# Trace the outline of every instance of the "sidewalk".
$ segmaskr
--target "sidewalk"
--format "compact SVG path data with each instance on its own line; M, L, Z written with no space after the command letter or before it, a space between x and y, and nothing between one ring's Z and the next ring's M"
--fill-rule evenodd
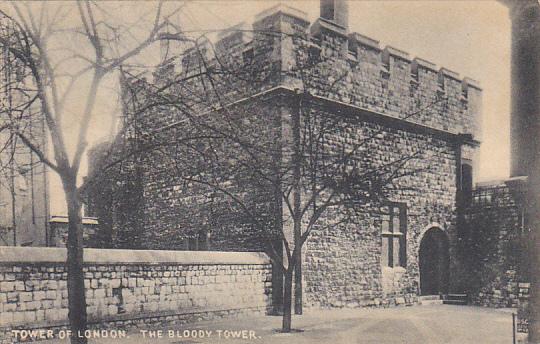
M428 344L444 343L457 344L512 344L512 310L501 310L464 306L435 305L378 309L308 310L303 316L294 316L293 321L294 332L286 334L278 332L281 325L281 317L271 316L261 316L246 318L230 319L212 322L208 321L171 327L155 327L144 330L129 331L125 339L90 339L88 343L144 343L205 344L226 343L230 344L245 343L271 344L292 343L350 344L354 343L377 344L395 343ZM66 344L67 340L54 339L42 342L49 344Z

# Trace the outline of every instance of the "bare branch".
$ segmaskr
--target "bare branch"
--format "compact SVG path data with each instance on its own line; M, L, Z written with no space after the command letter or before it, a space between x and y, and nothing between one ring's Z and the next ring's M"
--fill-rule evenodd
M17 131L16 135L21 138L22 141L39 157L40 161L44 163L56 172L60 174L62 173L62 172L59 167L47 158L45 153L22 133Z

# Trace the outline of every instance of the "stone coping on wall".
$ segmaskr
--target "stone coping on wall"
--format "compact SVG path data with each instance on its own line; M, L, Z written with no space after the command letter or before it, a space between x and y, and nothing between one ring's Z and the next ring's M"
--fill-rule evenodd
M269 264L270 261L267 255L261 252L229 252L207 251L182 251L148 250L104 249L89 249L84 249L84 260L85 264L159 264L166 263L183 265L212 264L249 265L256 265ZM67 256L67 250L63 248L29 247L20 247L0 246L0 265L5 264L30 263L65 263Z
M460 81L461 79L459 73L451 70L447 68L443 67L442 66L439 70L440 73L450 78L452 78L455 80Z
M424 59L416 57L416 58L413 59L412 64L413 68L417 68L419 66L424 67L422 68L428 69L435 72L439 72L438 71L436 64Z
M348 33L347 28L344 27L332 21L322 18L318 18L312 25L310 29L311 35L315 37L319 37L325 30L346 38Z
M68 216L62 215L52 215L49 222L52 223L69 223L69 221ZM83 225L87 224L90 225L98 225L99 223L97 218L93 217L83 217L82 220Z
M364 35L354 32L350 34L349 35L349 41L352 43L357 43L372 48L376 50L381 50L379 41Z
M389 55L402 59L406 61L411 61L409 54L406 52L397 48L387 45L383 50L383 55Z
M479 81L476 80L469 77L465 77L463 80L464 83L471 87L473 87L479 90L482 90L482 88Z

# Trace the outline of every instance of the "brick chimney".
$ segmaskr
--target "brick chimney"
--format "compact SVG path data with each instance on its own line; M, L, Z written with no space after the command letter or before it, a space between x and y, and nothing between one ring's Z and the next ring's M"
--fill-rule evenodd
M320 17L327 20L339 25L343 27L348 31L348 4L347 0L320 0Z

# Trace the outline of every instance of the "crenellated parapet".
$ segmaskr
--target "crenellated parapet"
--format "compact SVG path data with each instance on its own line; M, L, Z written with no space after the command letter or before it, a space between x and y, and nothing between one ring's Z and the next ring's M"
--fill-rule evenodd
M180 62L176 62L181 72L188 74L200 69L200 60L204 57L208 62L205 66L227 65L227 71L234 70L235 75L245 75L236 82L238 88L254 93L281 86L291 89L303 89L311 94L374 112L398 118L435 129L468 136L477 141L481 138L481 106L482 90L478 82L468 77L462 78L458 73L418 57L411 57L406 51L390 46L381 46L379 41L358 33L349 33L348 28L326 18L319 18L310 24L306 13L285 5L278 5L257 15L251 28L244 24L233 27L220 34L216 42L205 41L184 54ZM247 76L253 77L252 82L248 81Z

